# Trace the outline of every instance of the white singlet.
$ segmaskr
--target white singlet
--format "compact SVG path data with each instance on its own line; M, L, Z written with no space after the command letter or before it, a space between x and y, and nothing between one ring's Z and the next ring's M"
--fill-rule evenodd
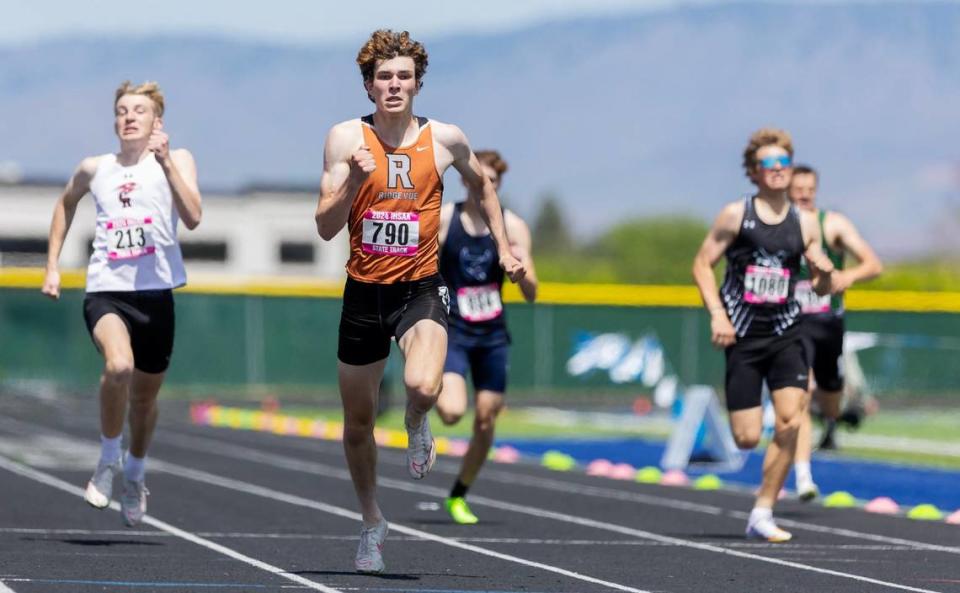
M113 291L126 292L176 288L186 284L186 275L177 238L178 213L172 199L171 189L161 166L152 153L135 165L127 167L120 165L115 154L107 154L100 158L89 188L97 206L96 228L86 281L86 292L100 292Z

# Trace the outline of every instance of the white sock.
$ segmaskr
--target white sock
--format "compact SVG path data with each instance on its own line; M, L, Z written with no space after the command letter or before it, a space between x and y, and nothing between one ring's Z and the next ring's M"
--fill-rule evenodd
M101 453L99 463L99 465L109 465L120 459L121 455L121 446L122 434L114 438L110 438L106 437L101 434Z
M124 475L127 480L138 482L143 481L145 474L145 458L138 458L128 453L124 465Z
M753 525L760 521L767 519L772 519L772 508L754 507L751 512L748 520L748 524Z
M795 476L797 481L812 481L811 465L809 461L804 462L795 462L794 466Z

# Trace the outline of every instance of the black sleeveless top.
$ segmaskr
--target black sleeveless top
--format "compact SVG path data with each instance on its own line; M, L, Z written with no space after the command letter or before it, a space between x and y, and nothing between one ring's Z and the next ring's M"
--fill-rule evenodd
M440 253L440 272L452 294L448 321L450 341L466 347L479 346L489 347L510 343L510 338L507 330L501 295L504 273L500 266L495 242L490 234L475 237L468 234L461 223L462 203L456 203L445 240Z
M724 281L720 289L720 296L738 337L759 337L780 335L796 324L802 309L795 298L795 287L798 279L804 247L799 212L796 206L791 206L785 219L776 225L765 224L756 213L754 205L755 197L746 197L743 221L736 240L726 249L727 266Z

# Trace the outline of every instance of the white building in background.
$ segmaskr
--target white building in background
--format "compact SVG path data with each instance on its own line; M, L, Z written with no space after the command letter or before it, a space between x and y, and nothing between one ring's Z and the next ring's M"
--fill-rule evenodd
M345 277L344 267L348 254L347 233L343 231L331 242L322 241L317 233L314 218L317 201L317 191L255 188L238 194L203 192L203 220L193 232L180 225L179 235L188 274L244 276L287 275L308 276L321 280L339 280ZM0 184L0 267L41 267L45 265L48 233L53 207L63 189L63 184L27 182L14 184ZM80 203L61 255L61 269L84 269L87 264L94 232L95 208L93 200L88 195Z

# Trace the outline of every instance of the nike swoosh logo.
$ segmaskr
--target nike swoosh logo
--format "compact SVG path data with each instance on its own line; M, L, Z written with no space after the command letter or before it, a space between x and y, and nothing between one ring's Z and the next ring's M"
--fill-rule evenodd
M430 147L425 146L421 147L417 146L416 149L417 152L421 152L428 149Z

